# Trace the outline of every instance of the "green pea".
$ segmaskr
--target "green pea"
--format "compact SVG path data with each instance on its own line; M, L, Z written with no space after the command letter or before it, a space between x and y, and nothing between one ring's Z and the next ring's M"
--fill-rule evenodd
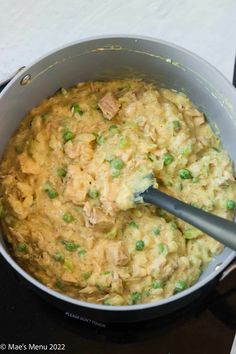
M143 296L147 297L151 295L151 290L150 289L146 289L145 291L144 289Z
M111 306L111 304L109 299L104 299L103 302L104 306L105 305Z
M136 241L136 246L135 247L137 251L142 251L144 249L145 245L144 241L143 240L140 240Z
M83 277L85 280L89 279L92 274L92 272L90 271L86 272L83 273Z
M172 121L174 131L177 132L181 129L181 123L177 120L173 120L175 121Z
M154 280L152 283L152 288L155 289L160 289L164 287L162 286L164 286L162 281L160 280Z
M198 183L199 181L199 177L193 177L192 180L193 183Z
M129 222L128 226L134 228L138 229L139 227L138 223L135 221L133 220Z
M110 161L110 165L112 169L121 170L124 166L124 162L119 158L115 158Z
M95 199L99 197L100 194L98 190L94 189L92 190L88 190L88 195L91 199Z
M201 235L202 235L202 232L199 230L194 228L190 228L185 230L184 229L183 235L185 239L192 239L196 238Z
M72 114L78 113L78 114L82 116L84 113L84 111L83 111L78 103L73 103L71 106L71 110Z
M114 178L119 176L121 172L119 171L121 170L116 169L112 169L111 172L112 177L114 177Z
M52 186L50 182L46 182L44 186L44 190L47 194L50 199L54 199L54 198L58 197L58 193L57 192Z
M182 148L181 149L181 154L185 156L189 156L192 150L192 142L189 142L187 145Z
M92 134L96 137L96 142L98 145L102 145L105 141L105 139L103 135L95 133Z
M66 212L63 216L63 219L66 223L70 223L74 221L74 217L73 216L69 211L67 214Z
M76 251L80 246L77 244L76 244L72 241L62 240L61 242L65 247L66 250L70 252Z
M27 248L28 248L26 243L22 242L20 242L17 246L17 250L20 252L24 253L27 252Z
M160 227L156 226L152 229L152 232L155 234L153 235L157 235L156 236L160 234Z
M184 169L180 169L179 172L179 176L183 179L188 179L192 178L191 172L187 169L183 168Z
M142 294L139 292L133 292L131 295L131 299L133 304L135 304L141 301L142 297Z
M164 165L166 166L170 165L173 161L174 159L172 155L168 153L165 153L163 156Z
M59 251L55 253L54 258L57 262L63 262L65 258L63 253Z
M128 141L126 137L121 137L119 142L119 146L122 150L123 149L126 147L127 147L128 143Z
M110 133L111 132L115 132L114 131L118 130L118 126L116 125L111 125L109 128Z
M164 254L162 255L165 256L168 254L168 249L167 245L166 245L163 243L159 243L158 245L158 249L160 254Z
M235 202L232 200L227 200L227 204L226 205L228 210L231 210L229 211L235 210Z
M100 284L96 283L95 286L101 293L104 289Z
M56 287L60 290L63 290L61 291L65 290L65 284L59 280L57 282L56 280L55 287Z
M83 249L78 251L78 256L81 257L85 256L87 252L87 251Z
M176 230L177 228L177 224L173 222L171 222L170 225L171 230Z
M62 168L58 168L56 172L57 176L62 178L66 176L67 174L67 173L66 169Z
M119 158L115 158L109 161L111 169L111 173L112 177L118 177L120 174L121 170L124 166L124 162Z
M65 130L63 133L63 136L64 142L68 142L68 141L73 139L75 136L75 134L69 130Z
M58 195L58 193L54 190L48 190L47 192L50 199L53 199L57 197Z
M175 288L174 293L178 293L186 289L187 289L187 285L185 281L183 280L178 280L175 285Z

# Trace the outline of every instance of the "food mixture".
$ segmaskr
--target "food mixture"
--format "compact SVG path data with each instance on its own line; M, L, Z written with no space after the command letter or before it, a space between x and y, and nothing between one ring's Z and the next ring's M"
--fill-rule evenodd
M9 143L0 167L1 218L2 226L15 258L22 267L45 285L65 294L88 302L115 305L146 303L168 297L189 287L197 281L202 271L216 254L222 251L222 245L197 229L162 210L150 205L144 205L138 195L152 184L161 190L190 204L227 219L233 219L236 199L236 188L232 164L227 152L222 149L220 142L206 121L204 114L198 111L184 94L165 89L159 89L140 80L115 80L117 81L81 83L70 89L61 89L53 97L46 99L29 113Z

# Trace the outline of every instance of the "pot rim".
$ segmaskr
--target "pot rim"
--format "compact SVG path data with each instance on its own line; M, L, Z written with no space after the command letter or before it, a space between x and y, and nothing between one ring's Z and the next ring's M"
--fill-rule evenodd
M144 304L115 306L91 303L79 300L60 293L46 286L34 278L22 268L17 263L5 249L2 243L0 243L0 252L5 259L19 274L33 285L49 295L58 299L64 302L90 309L97 310L121 312L143 310L168 304L178 300L189 295L205 285L219 275L229 264L236 256L236 252L232 251L219 267L203 279L197 282L189 288L177 294L171 296L167 298ZM227 84L228 88L233 91L236 96L236 90L229 81L218 69L196 54L180 46L171 43L171 42L160 40L152 37L137 35L113 34L109 35L95 36L76 41L71 42L50 51L46 54L40 57L23 70L19 72L3 90L0 95L0 99L15 82L21 77L25 75L30 68L46 58L62 50L78 44L104 39L132 39L135 41L142 40L162 44L168 47L173 48L198 61Z
M119 311L117 312L133 310L131 311L143 310L168 304L168 303L176 301L194 292L205 285L216 277L220 275L223 271L231 262L235 257L236 253L232 251L232 252L222 264L210 274L205 278L197 282L189 288L185 290L180 293L173 295L167 298L148 303L133 305L112 306L100 304L92 303L73 298L58 292L48 287L40 282L34 278L22 268L16 262L4 248L1 242L0 245L0 252L7 262L24 278L36 287L45 292L51 296L68 303L86 308L98 310Z
M75 45L98 40L115 39L132 39L135 41L141 40L158 43L175 49L198 61L204 65L209 70L219 76L222 80L226 82L229 88L236 94L236 87L234 87L230 81L221 71L197 54L179 45L177 45L171 42L156 38L151 36L147 36L131 34L109 34L107 35L92 36L75 41L71 41L64 45L55 48L40 56L35 60L31 61L28 66L22 67L22 69L16 74L14 76L4 89L0 93L0 99L9 88L17 81L19 77L24 76L30 68L37 64L41 61L54 54L60 51L68 48ZM124 50L129 48L120 48ZM169 57L164 59L170 59Z

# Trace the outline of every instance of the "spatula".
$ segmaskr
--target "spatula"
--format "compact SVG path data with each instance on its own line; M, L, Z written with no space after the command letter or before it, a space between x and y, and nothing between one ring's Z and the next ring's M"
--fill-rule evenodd
M236 251L236 223L233 222L209 213L198 208L185 203L175 198L170 196L151 186L143 192L140 195L145 203L149 203L164 209L179 218L194 226L223 244Z

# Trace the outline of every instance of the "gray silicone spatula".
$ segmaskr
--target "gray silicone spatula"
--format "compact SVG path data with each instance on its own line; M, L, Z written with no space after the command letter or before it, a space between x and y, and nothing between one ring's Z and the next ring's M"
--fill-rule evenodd
M170 196L151 186L143 192L140 195L145 203L149 203L155 205L164 209L179 218L194 226L215 239L223 244L236 251L236 223L227 220L204 211L200 209L187 204L177 199Z

